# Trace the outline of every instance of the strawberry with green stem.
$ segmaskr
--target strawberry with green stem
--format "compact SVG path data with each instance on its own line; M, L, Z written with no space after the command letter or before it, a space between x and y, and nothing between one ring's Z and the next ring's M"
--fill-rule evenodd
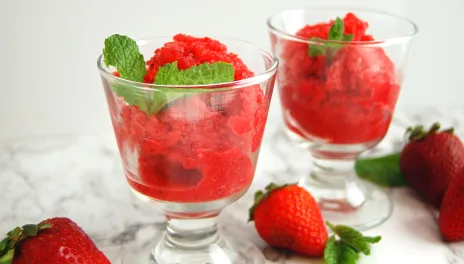
M249 221L254 221L254 223L259 235L270 245L280 248L288 249L303 254L314 257L319 257L323 255L328 236L322 217L322 215L315 199L304 189L294 184L286 185L277 185L272 183L265 187L265 191L258 191L255 195L255 204L250 209L250 216Z
M21 227L17 227L8 233L6 237L0 242L0 264L64 264L71 263L94 264L111 264L105 256L95 245L87 234L75 223L67 218L53 218L41 222L37 225L25 225Z
M380 241L381 237L365 237L359 232L347 226L339 225L335 226L327 222L327 226L335 233L329 240L326 227L324 224L320 210L316 202L309 192L295 184L277 185L272 183L265 187L264 191L259 191L255 193L255 203L250 209L250 217L249 221L254 221L255 226L261 238L271 245L280 248L288 249L311 257L319 257L324 256L327 264L345 264L356 263L362 253L366 255L370 255L370 245Z
M440 131L440 125L437 121L426 131L422 125L409 128L406 133L408 138L408 142L401 152L399 163L401 171L408 185L427 201L439 209L445 192L451 180L459 174L464 167L464 147L452 128Z

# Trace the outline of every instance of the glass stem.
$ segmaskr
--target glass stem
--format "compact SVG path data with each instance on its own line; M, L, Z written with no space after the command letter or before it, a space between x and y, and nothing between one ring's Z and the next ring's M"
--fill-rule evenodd
M218 219L218 215L212 217L196 219L182 219L168 218L166 237L166 243L174 247L179 247L187 249L192 249L203 248L216 243L220 240L217 223Z
M352 210L361 206L366 200L366 196L367 194L365 188L359 183L354 170L355 159L330 159L314 158L310 175L303 178L300 184L306 187L315 197L322 209L333 210Z
M312 165L312 169L311 176L314 180L341 187L343 186L354 177L354 170L355 160L353 159L343 160L327 159L313 158Z

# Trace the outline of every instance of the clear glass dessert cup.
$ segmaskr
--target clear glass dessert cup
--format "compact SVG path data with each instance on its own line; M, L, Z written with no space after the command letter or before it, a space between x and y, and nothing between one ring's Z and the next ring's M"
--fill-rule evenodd
M256 76L228 83L193 86L165 86L127 81L113 75L114 70L105 66L102 55L97 61L127 181L135 195L155 208L160 209L167 219L167 230L154 247L127 252L119 263L130 264L146 264L150 263L165 264L177 263L182 264L216 264L264 263L264 258L260 250L253 245L237 239L226 238L218 232L217 219L221 210L241 197L248 190L253 178L275 80L278 61L273 55L249 43L237 40L218 38L231 52L237 54ZM173 39L166 37L137 41L141 53L148 59L153 55L153 51ZM115 90L123 93L131 96L117 97Z
M382 140L388 130L404 76L404 71L409 51L410 41L417 32L417 26L411 21L405 18L383 12L359 9L339 8L310 8L284 11L269 17L268 26L272 48L280 62L277 82L282 108L286 132L290 140L301 147L309 149L312 157L312 167L309 173L301 179L300 184L309 190L317 200L323 213L324 219L335 224L345 224L361 229L367 229L383 223L392 213L393 207L388 195L380 189L359 180L354 171L354 163L361 153L374 147ZM368 36L366 41L355 40L351 41L320 40L311 37L305 38L298 31L307 25L317 25L324 22L334 21L337 17L344 18L347 13L352 13L369 25L367 31L375 40ZM346 35L348 25L354 31L360 28L347 23L355 23L347 19L344 26Z

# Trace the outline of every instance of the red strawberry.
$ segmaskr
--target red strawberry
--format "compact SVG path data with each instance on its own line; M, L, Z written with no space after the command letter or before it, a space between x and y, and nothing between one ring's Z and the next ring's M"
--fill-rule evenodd
M409 135L409 142L402 151L400 158L400 168L409 186L425 199L439 209L445 192L449 183L464 167L464 148L459 138L454 135L452 129L439 132L440 125L436 122L428 131L424 131L423 126L418 126L413 128L409 128L407 132Z
M110 264L110 262L103 253L99 251L88 235L76 224L68 218L54 218L43 221L38 225L26 225L22 227L18 227L8 233L6 238L0 242L0 263L5 264L63 264L70 263L93 264Z
M464 168L457 176L453 178L449 184L442 202L439 218L439 227L442 234L445 240L451 242L464 240Z
M273 246L287 249L310 256L317 257L323 256L326 243L328 239L328 234L324 224L320 210L314 198L304 189L296 185L290 185L278 186L271 183L265 188L267 192L259 191L255 194L255 204L250 210L250 221L254 220L256 229L261 237L268 243Z

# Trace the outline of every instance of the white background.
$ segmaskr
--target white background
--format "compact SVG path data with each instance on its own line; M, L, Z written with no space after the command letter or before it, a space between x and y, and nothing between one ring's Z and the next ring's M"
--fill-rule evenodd
M444 105L456 105L464 103L464 73L462 69L464 42L464 0L354 0L350 2L343 0L334 1L298 0L137 0L129 1L104 0L0 0L0 139L22 136L85 133L106 133L112 131L96 64L96 59L102 49L104 39L114 33L126 34L134 38L173 34L182 32L203 35L224 35L248 40L269 48L266 21L269 15L286 8L302 7L310 5L353 5L380 9L408 16L419 24L420 30L413 44L404 87L400 99L399 106ZM273 114L278 113L278 100L273 100Z

